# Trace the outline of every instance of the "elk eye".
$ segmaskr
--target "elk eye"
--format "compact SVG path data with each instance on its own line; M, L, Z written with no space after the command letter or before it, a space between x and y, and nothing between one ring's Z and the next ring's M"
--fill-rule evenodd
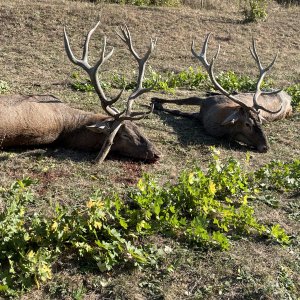
M251 128L251 124L249 123L245 123L245 125L249 128Z

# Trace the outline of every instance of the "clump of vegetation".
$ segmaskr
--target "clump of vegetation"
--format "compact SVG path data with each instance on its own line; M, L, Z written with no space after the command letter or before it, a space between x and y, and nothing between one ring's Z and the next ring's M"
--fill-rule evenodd
M255 178L258 183L264 186L264 189L273 190L289 191L291 190L300 191L300 160L297 159L291 163L284 163L280 161L273 161L266 165L261 168L255 172Z
M86 207L79 210L72 209L56 205L52 217L28 213L28 205L35 199L29 187L33 182L28 178L16 181L9 189L2 189L2 198L5 202L6 207L0 218L0 294L14 295L19 291L25 290L34 284L38 285L52 278L51 264L57 256L63 253L75 253L82 259L93 260L100 270L108 270L117 263L133 262L137 264L142 264L150 260L146 252L133 244L134 238L130 237L130 231L126 230L128 226L120 212L124 206L117 197L113 199L103 199L96 193L87 201Z
M144 81L144 87L153 87L153 90L158 91L162 91L168 93L174 93L176 89L180 88L200 90L201 91L213 91L214 87L211 82L206 72L200 67L196 69L189 67L189 68L178 73L169 72L161 74L150 68L149 68L147 76ZM226 89L230 92L248 92L256 89L256 78L244 75L239 75L232 71L222 72L217 76L218 82ZM127 81L124 76L120 76L116 74L112 74L110 77L110 85L106 82L102 82L102 86L107 89L112 88L131 90L135 88L136 81ZM74 81L71 84L74 89L79 91L88 92L93 91L93 87L88 79L84 79L81 77L76 76ZM262 88L266 89L270 89L273 83L270 79L262 83Z
M154 87L154 90L167 92L174 93L177 88L197 89L204 90L208 85L208 76L206 72L203 72L201 68L197 68L196 70L191 67L178 73L168 72L164 74L160 74L155 71L151 69L149 71L150 75L146 78L145 82L145 86L149 87L152 86Z
M244 11L243 9L244 18L244 22L256 22L265 20L267 16L267 0L244 0L245 4Z
M300 83L299 83L292 85L286 88L285 90L292 98L292 106L300 108Z
M150 68L148 70L148 75L144 81L144 86L148 88L152 86L154 91L162 91L166 93L175 93L175 90L181 88L193 90L198 90L204 92L210 92L214 91L214 87L211 82L206 72L200 67L196 69L189 67L189 68L178 73L169 72L162 74L159 73ZM257 79L253 77L238 74L233 71L220 72L216 78L222 87L231 93L240 92L248 92L255 91L256 87ZM127 82L126 77L115 74L110 75L109 83L106 81L101 81L101 84L104 89L109 89L113 88L120 89L131 90L135 88L136 82L134 81ZM75 73L72 76L72 80L71 85L74 90L84 92L93 92L94 88L90 82L90 80ZM290 85L290 86L284 89L292 98L292 106L297 109L300 108L300 83ZM270 90L274 86L272 79L264 80L261 86L263 90Z
M256 90L257 78L248 76L246 75L239 75L232 71L227 71L229 72L222 72L216 77L218 82L219 82L222 87L231 93L236 92L247 92L254 91ZM261 88L267 90L271 88L274 82L270 79L267 80L262 82ZM211 89L215 88L211 84Z
M87 78L83 76L76 72L74 72L71 76L72 81L71 82L71 88L75 90L75 91L86 92L94 92L94 87L91 83L90 79ZM105 82L100 81L103 88L107 89L111 88L111 86Z
M145 213L142 219L138 224L139 227L153 230L157 232L166 233L171 236L188 241L194 245L209 248L218 248L222 250L228 250L230 246L230 236L253 235L265 236L284 244L289 243L289 239L285 232L278 224L269 228L258 222L254 215L254 210L248 201L256 192L249 182L249 174L243 173L237 161L230 159L223 165L216 154L206 174L200 169L184 172L179 177L178 184L160 187L147 176L138 183L139 193L135 194L133 198L139 205ZM154 223L147 220L155 220Z
M62 255L72 256L88 262L101 271L109 270L116 265L144 266L157 264L162 254L156 247L146 242L145 237L159 233L189 244L198 249L209 248L229 250L232 238L257 236L281 244L290 244L289 237L279 224L264 225L255 218L254 209L251 205L251 200L269 189L276 189L288 191L300 191L300 160L289 163L273 162L252 173L245 172L237 161L232 159L222 163L217 152L213 150L213 158L206 172L198 168L186 171L180 175L176 184L167 183L160 187L148 174L142 178L135 189L129 191L125 198L118 195L104 197L98 190L87 200L86 206L78 209L56 205L51 215L47 214L30 213L28 207L36 199L30 187L34 182L28 178L16 181L8 188L1 188L1 200L5 206L0 215L0 295L13 296L35 284L38 286L52 277L51 264Z
M0 81L0 94L3 94L10 90L9 84L5 81L1 80Z

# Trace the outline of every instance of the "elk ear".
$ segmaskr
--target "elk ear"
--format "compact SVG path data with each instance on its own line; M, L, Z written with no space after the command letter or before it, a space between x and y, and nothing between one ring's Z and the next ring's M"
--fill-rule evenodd
M103 133L108 134L110 131L110 123L106 121L107 122L98 122L94 124L90 125L88 125L85 127L91 131L98 133Z
M234 124L241 118L242 110L241 108L238 108L234 110L231 114L226 117L226 119L220 124L223 126L230 125L228 124L232 125Z

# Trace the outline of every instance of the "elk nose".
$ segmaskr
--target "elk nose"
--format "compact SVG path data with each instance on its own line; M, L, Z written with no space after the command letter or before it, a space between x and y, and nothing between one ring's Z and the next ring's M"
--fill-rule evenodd
M150 163L154 163L160 159L161 155L161 153L157 151L153 152L148 154L150 154L148 158L147 159L148 162Z
M159 160L161 156L160 153L154 153L151 159L150 160L151 162L155 162Z
M262 153L268 152L267 151L269 147L266 145L262 145L258 147L258 151Z

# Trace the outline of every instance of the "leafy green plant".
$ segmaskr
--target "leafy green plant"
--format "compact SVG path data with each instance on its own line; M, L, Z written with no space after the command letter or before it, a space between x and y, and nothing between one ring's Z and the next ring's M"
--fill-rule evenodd
M151 71L151 77L146 79L147 86L152 86L156 81L155 90L162 90L166 92L172 91L177 88L196 89L205 91L209 90L213 91L214 87L210 81L206 72L200 67L196 69L189 67L189 68L178 73L171 72L161 75L152 70ZM247 92L255 90L256 86L256 78L252 78L248 76L244 75L239 75L232 71L222 72L217 76L217 80L224 88L230 92ZM266 89L270 89L273 84L274 83L270 80L262 82L262 88Z
M246 4L245 5L244 11L243 11L245 19L243 20L246 22L257 22L263 20L265 20L267 16L267 0L245 0Z
M178 73L169 72L161 74L150 68L148 70L148 74L144 81L144 86L147 88L151 87L157 91L163 91L169 93L174 93L176 89L180 88L191 89L195 89L205 91L209 90L213 91L214 88L209 79L207 73L200 68L195 69L191 67ZM232 71L220 73L217 77L218 82L227 90L230 92L247 92L255 90L256 86L256 79L245 75L239 75ZM106 82L102 83L103 88L106 89L113 88L130 90L135 88L136 82L132 81L128 82L125 77L114 73L110 74L110 80L111 84L107 84ZM93 91L93 87L89 80L77 76L72 83L72 87L76 90L86 92ZM262 82L262 88L266 89L270 89L274 83L270 80ZM294 91L291 87L290 92Z
M8 91L9 91L10 88L8 83L6 81L0 80L0 94L2 94Z
M88 79L85 77L80 76L78 73L73 73L71 77L72 78L71 85L72 88L77 91L84 92L94 92L94 88L92 84L91 83L90 79ZM105 89L109 89L110 87L110 85L108 83L101 81L101 86Z
M205 91L209 90L213 91L214 87L210 81L206 72L200 67L196 69L189 67L189 68L178 73L171 72L164 74L159 74L152 70L150 70L151 77L146 79L146 85L150 86L154 85L155 90L162 90L166 92L172 91L177 88L196 89ZM243 75L239 75L232 71L228 71L226 72L222 72L217 76L217 80L224 88L230 92L247 92L255 90L256 86L257 79L249 76ZM273 84L272 80L262 82L262 89L270 89Z
M169 234L189 241L193 244L203 247L216 247L224 250L228 250L230 243L227 233L236 235L241 234L250 234L267 235L271 238L274 238L272 227L268 228L258 222L254 216L254 210L248 203L248 198L251 198L258 191L249 183L253 175L243 173L237 161L231 159L224 165L220 162L218 155L214 154L214 159L210 165L207 174L199 169L193 171L183 172L179 178L179 183L176 185L166 185L161 188L147 176L138 183L139 193L134 193L131 198L139 204L144 215L138 215L139 219L137 225L137 231L142 232L151 230ZM287 235L281 236L279 233L276 240L286 244L288 240Z
M52 277L51 263L58 257L67 253L93 264L101 271L109 270L118 265L143 266L157 264L161 256L161 250L150 244L144 238L144 243L139 243L144 237L159 233L173 238L198 248L212 248L226 250L230 248L231 238L259 236L281 244L289 244L289 236L277 223L267 227L256 219L254 209L251 205L251 199L258 197L267 190L274 189L288 191L298 191L300 186L300 164L299 159L289 163L273 162L252 173L245 172L239 163L233 159L222 162L217 151L213 150L211 162L205 172L199 168L182 172L177 183L166 183L161 187L148 175L144 175L136 187L122 197L116 194L105 198L98 190L87 200L86 206L78 209L56 205L50 215L30 213L27 206L36 199L30 187L34 182L28 178L16 181L8 188L1 188L1 199L6 207L0 215L0 295L15 296L21 291L28 289L34 284L38 286Z
M17 286L22 289L28 288L33 280L38 286L40 281L44 281L51 278L51 271L49 261L51 258L51 253L48 249L30 247L32 237L28 231L26 224L26 212L25 207L29 202L33 201L33 193L27 188L32 184L32 180L26 178L17 181L7 190L2 189L2 194L6 202L6 209L0 216L0 290L6 294L14 294L13 286Z
M257 79L246 75L239 75L232 71L227 71L229 72L222 72L217 76L217 80L220 84L221 86L227 90L232 93L235 92L246 92L255 91L256 87ZM268 81L263 81L261 87L263 89L269 89L271 88L273 84L272 80L266 80ZM211 86L212 90L213 86Z
M57 205L51 217L36 214L30 215L27 211L27 204L33 200L33 195L29 188L32 182L29 178L15 182L9 189L2 189L2 197L5 201L6 205L5 211L0 215L0 293L7 295L16 295L17 291L27 289L35 283L39 288L41 283L52 278L51 264L58 255L69 251L94 262L101 271L110 269L117 263L146 264L151 260L146 251L134 245L134 240L126 230L127 224L119 212L123 204L116 198L112 203L111 199L102 200L97 191L89 200L85 208L81 210L70 209Z
M84 92L92 92L94 91L94 87L91 84L89 80L85 80L87 81L76 81L71 84L72 88L77 91Z
M163 74L159 74L150 68L149 72L150 76L147 77L145 81L145 85L149 87L154 85L154 90L162 90L166 92L174 92L174 90L178 88L197 89L204 89L207 87L208 75L204 72L203 72L201 68L197 68L196 70L191 67L178 73L170 72Z
M273 161L269 163L262 167L254 173L255 179L264 189L268 189L285 191L296 190L300 190L300 160L297 159L289 163L280 161Z
M292 97L292 106L300 108L300 83L298 83L293 85L292 85L286 88L285 87L285 91Z

